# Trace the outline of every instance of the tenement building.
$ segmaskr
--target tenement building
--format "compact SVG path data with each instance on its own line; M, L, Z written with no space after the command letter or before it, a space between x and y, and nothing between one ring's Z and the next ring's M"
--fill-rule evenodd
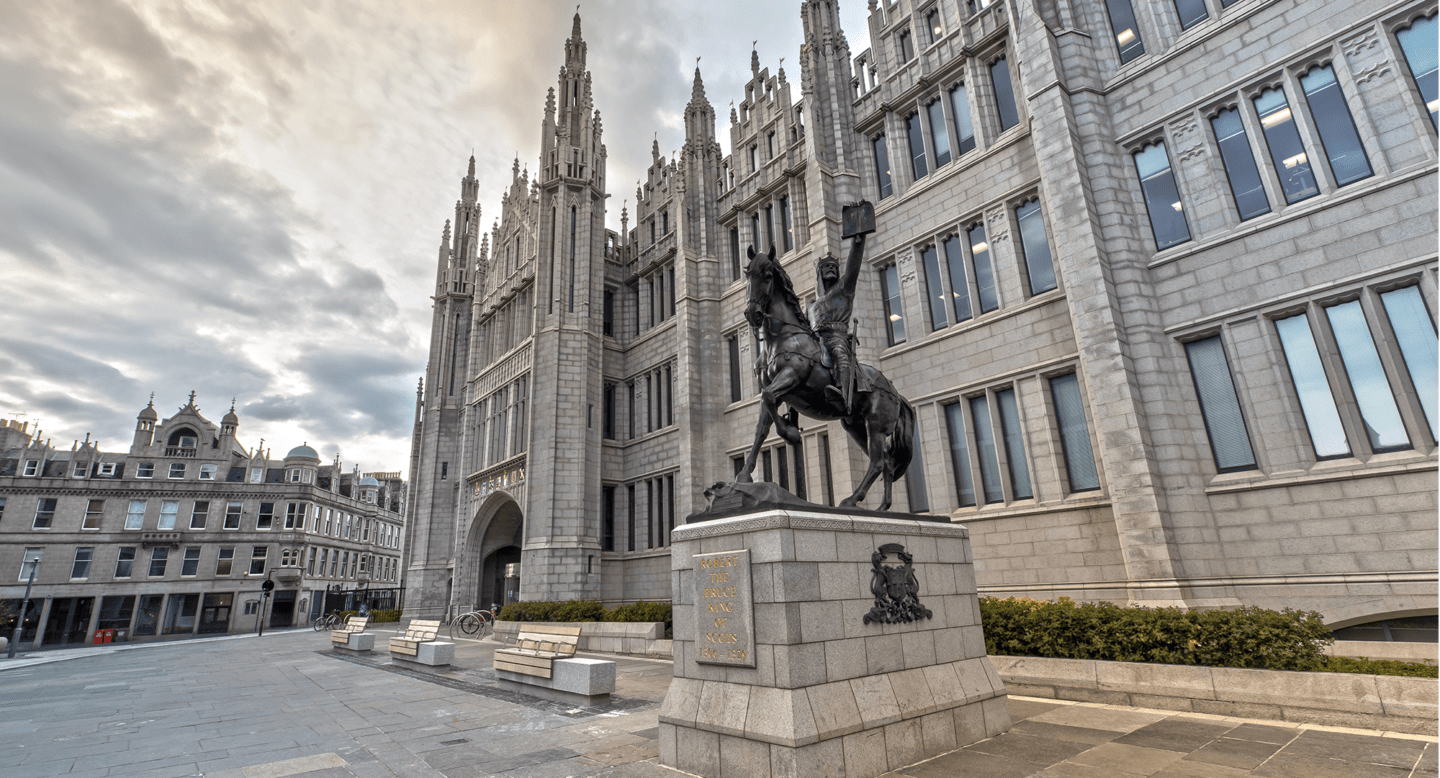
M1433 640L1437 572L1436 163L1436 6L1433 0L1349 4L1312 0L901 0L869 4L869 50L851 52L833 0L797 3L804 40L790 77L751 54L749 77L728 116L727 155L698 69L684 117L685 145L670 159L652 145L650 170L613 231L607 229L606 153L578 15L543 110L540 158L530 174L517 162L495 226L482 231L473 163L439 249L431 354L417 402L407 545L407 607L432 613L505 599L669 599L669 530L704 504L702 488L731 476L753 439L758 410L754 335L743 317L748 251L775 249L805 303L813 300L817 259L845 255L840 207L863 198L874 203L878 230L868 239L856 303L860 360L880 367L918 409L917 454L895 504L968 526L980 593L1203 607L1265 606L1316 609L1335 627L1420 616ZM827 505L850 492L865 461L839 424L803 420L801 445L766 439L756 475Z
M400 586L405 484L398 473L343 472L339 458L325 466L314 449L302 443L275 459L263 445L247 450L237 439L240 422L233 406L217 424L202 415L192 392L186 405L162 421L152 402L138 413L133 440L127 453L107 453L87 437L64 452L20 422L0 421L0 605L6 606L0 631L10 638L32 570L36 574L21 641L24 645L93 642L97 630L113 630L112 639L145 640L197 634L243 632L301 624L326 610L356 607L361 599L380 607L394 607ZM271 597L262 597L265 581L273 583Z

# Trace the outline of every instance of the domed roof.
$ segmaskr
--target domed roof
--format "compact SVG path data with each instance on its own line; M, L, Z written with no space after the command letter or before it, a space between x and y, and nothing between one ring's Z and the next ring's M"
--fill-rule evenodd
M298 458L308 458L318 461L319 457L318 453L312 448L307 445L303 444L294 448L286 455L285 459Z
M360 484L361 487L377 487L380 485L378 480L371 476L366 476L361 479Z
M139 412L138 419L151 421L158 420L158 415L153 406L153 392L149 404Z
M222 419L222 424L229 425L238 425L239 419L235 412L234 402L232 400L232 405L226 415Z

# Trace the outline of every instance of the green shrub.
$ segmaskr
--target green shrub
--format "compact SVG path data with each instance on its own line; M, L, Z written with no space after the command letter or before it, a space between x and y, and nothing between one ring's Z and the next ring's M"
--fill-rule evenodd
M588 622L605 620L606 610L599 601L571 601L569 602L519 602L505 605L497 619L507 621L536 622Z
M399 609L391 610L372 610L370 614L374 623L387 623L400 621L403 611Z
M1321 671L1378 675L1387 675L1432 678L1440 677L1440 667L1430 664L1389 660L1373 660L1361 658L1335 657L1328 657Z
M673 630L672 607L669 603L647 602L643 601L606 610L599 601L572 601L568 602L521 602L509 604L503 607L497 617L499 621L536 622L578 622L601 621L624 622L662 622L666 625L665 634L668 639Z
M1273 611L1255 607L1197 612L1171 608L1122 607L1109 603L1076 603L1065 597L1054 603L1020 598L981 598L980 604L987 649L990 654L1283 670L1322 670L1327 662L1322 649L1334 641L1317 613L1291 610Z

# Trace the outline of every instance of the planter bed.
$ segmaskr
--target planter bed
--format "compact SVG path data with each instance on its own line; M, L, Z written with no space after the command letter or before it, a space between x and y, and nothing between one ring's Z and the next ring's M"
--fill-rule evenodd
M1353 727L1427 735L1437 735L1437 679L1321 672L1301 672L1014 656L990 656L1010 694L1242 717Z

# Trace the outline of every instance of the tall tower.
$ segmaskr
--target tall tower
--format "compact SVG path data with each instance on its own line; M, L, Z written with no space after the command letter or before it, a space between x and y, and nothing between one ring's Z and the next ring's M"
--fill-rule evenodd
M452 223L447 220L438 252L436 284L433 299L432 342L417 407L416 438L412 459L410 512L406 524L406 553L411 562L406 574L407 610L418 616L440 615L450 601L459 484L464 482L460 471L465 401L464 389L469 366L473 297L480 266L478 184L472 155Z
M539 187L539 222L536 329L534 341L531 439L520 594L523 600L565 600L600 596L600 423L602 348L601 320L604 268L606 155L599 112L594 109L580 16L576 13L556 87L548 93L542 129Z
M851 81L852 77L850 51L840 24L837 0L808 0L801 4L804 43L801 50L802 94L804 106L806 157L824 163L806 166L805 184L809 197L810 235L817 244L815 256L821 256L828 252L843 257L839 228L842 205L861 200L861 177L864 172L866 155L860 153L860 138L855 132Z

